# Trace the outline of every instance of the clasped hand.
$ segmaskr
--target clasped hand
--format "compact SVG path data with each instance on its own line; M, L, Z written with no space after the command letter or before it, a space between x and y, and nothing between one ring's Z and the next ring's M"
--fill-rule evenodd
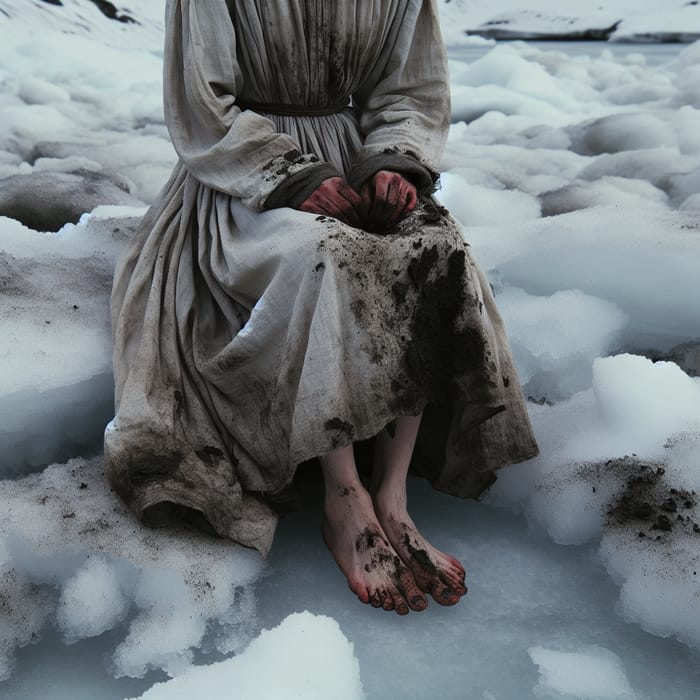
M415 208L418 198L416 187L400 174L393 171L383 170L378 172L357 192L340 177L332 177L325 180L299 207L301 211L331 216L352 226L374 232L379 232L394 225Z

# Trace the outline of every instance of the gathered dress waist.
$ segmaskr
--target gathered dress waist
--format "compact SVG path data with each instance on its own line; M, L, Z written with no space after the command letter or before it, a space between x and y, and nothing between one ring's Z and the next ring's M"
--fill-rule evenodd
M283 116L306 116L310 117L319 116L327 116L341 113L352 104L350 98L346 97L331 105L325 106L316 106L278 103L264 103L248 100L237 101L236 103L241 110L249 110L261 113Z

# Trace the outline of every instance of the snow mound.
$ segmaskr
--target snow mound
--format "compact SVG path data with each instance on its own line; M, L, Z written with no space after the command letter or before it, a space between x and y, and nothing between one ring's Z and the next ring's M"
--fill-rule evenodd
M55 235L42 234L27 228L14 220L0 217L0 282L4 291L0 298L0 315L3 331L0 335L0 477L13 476L57 460L66 459L78 453L93 452L100 446L104 427L113 415L113 391L111 369L111 339L109 301L115 260L137 222L134 218L113 218L131 212L105 207L82 219L78 225L68 225Z
M633 0L610 0L594 3L583 3L579 0L530 0L525 10L512 0L442 0L439 5L446 39L451 46L467 45L466 38L480 37L498 39L562 40L607 40L625 42L690 42L700 37L700 10L695 2L687 0L646 0L643 4Z
M697 274L697 261L700 250L697 219L692 212L669 211L667 205L650 202L633 209L616 206L598 206L515 225L474 227L465 232L479 259L499 286L518 287L533 295L548 296L558 291L575 289L613 304L629 317L619 345L625 349L664 352L681 343L696 340L700 326L700 278ZM501 245L504 239L508 240L508 246Z
M643 42L692 42L700 39L700 8L691 0L687 0L679 7L674 7L672 12L662 10L639 13L624 18L611 38L616 41Z
M518 39L525 40L541 40L545 39L602 41L609 40L621 22L619 16L608 12L595 11L584 16L565 15L558 13L525 9L523 10L512 10L506 13L496 15L486 22L472 30L467 30L467 34L502 40Z
M59 230L67 223L77 224L83 214L103 205L137 206L143 203L130 196L128 192L114 184L111 180L98 173L79 171L67 173L44 172L14 175L0 180L0 216L16 220L28 227L38 231L55 232Z
M223 662L193 669L167 683L155 685L137 700L188 700L195 697L205 697L209 700L226 700L243 697L247 700L278 700L282 698L302 698L306 700L360 700L365 697L362 686L359 663L353 652L353 646L344 636L337 622L331 618L304 612L290 615L272 630L264 630L240 655Z
M183 672L193 661L193 651L205 642L222 653L238 652L246 645L255 629L255 598L252 586L262 570L260 555L230 542L185 530L152 530L142 527L108 487L100 460L75 460L18 481L0 481L0 589L2 593L3 623L0 629L0 679L7 679L13 671L15 649L40 640L47 626L54 624L68 644L115 629L124 635L112 653L111 672L117 676L143 677L149 669L162 669L171 675Z
M162 23L157 26L147 46L133 48L128 39L136 26L107 19L89 0L71 0L56 6L36 0L0 0L0 32L3 38L0 85L0 178L4 182L0 213L52 230L101 204L150 203L167 178L175 159L164 122L162 103ZM38 43L34 37L38 26L45 28ZM66 211L61 222L59 205L64 200ZM96 37L92 30L106 23Z
M41 26L48 26L70 35L84 35L106 44L136 47L159 47L163 29L163 19L165 0L142 0L137 5L128 7L105 0L0 0L0 28L4 23L34 28Z
M700 575L700 500L700 470L696 459L700 442L700 380L688 377L676 364L627 355L595 360L593 368L593 388L557 405L533 407L532 416L542 455L524 465L503 471L488 497L493 504L522 510L533 520L545 528L556 542L576 545L602 538L599 555L616 582L621 585L621 610L625 617L656 633L677 638L700 649Z
M511 344L525 394L534 397L545 397L550 401L565 398L591 386L591 365L594 359L615 349L620 341L621 333L627 322L627 316L611 302L584 294L577 290L559 291L550 296L531 295L520 289L508 287L498 293L499 308L512 338Z
M567 652L535 647L529 649L528 654L539 669L540 679L535 689L536 696L540 698L558 698L563 694L582 700L636 700L637 696L630 685L620 659L607 649L593 646L576 652Z

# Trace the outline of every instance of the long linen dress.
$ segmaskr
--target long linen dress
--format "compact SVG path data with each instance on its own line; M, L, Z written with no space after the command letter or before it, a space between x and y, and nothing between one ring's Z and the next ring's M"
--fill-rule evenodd
M171 0L167 3L164 92L167 124L180 160L166 186L146 216L117 270L112 303L117 413L105 434L108 475L114 488L146 523L157 524L188 516L219 534L267 553L278 518L273 505L285 492L299 463L391 428L393 419L425 410L412 467L440 489L463 497L476 496L493 481L493 469L534 456L537 451L505 333L488 284L451 216L430 198L449 123L449 86L435 0ZM415 211L392 229L373 233L294 209L326 178L340 174L356 187L382 168L400 172L417 184L422 197Z

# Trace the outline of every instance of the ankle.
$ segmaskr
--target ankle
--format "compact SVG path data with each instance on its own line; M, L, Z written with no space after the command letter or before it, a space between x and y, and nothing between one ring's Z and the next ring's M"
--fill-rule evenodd
M395 483L386 479L372 492L372 499L378 514L386 515L395 514L404 514L407 510L407 498L405 482L401 481Z
M325 486L324 509L327 514L332 513L345 512L349 509L353 510L361 506L363 502L371 503L371 498L359 479L349 479L337 480L333 479L326 481Z

